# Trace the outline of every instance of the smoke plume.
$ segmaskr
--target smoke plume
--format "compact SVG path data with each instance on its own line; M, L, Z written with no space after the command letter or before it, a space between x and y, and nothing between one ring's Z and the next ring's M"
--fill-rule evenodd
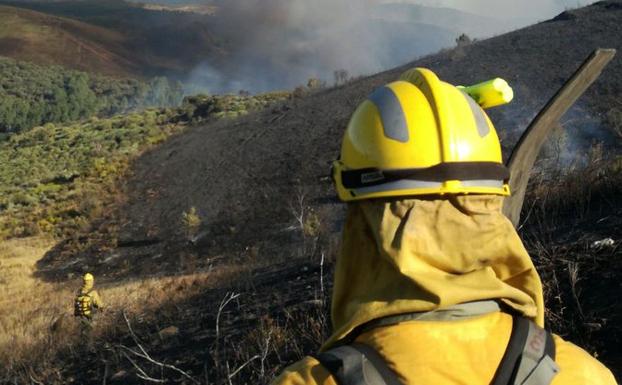
M218 60L208 58L193 71L187 82L194 88L188 92L206 91L211 93L234 92L242 89L255 92L294 87L306 83L307 79L316 78L332 83L335 70L345 70L351 76L375 73L410 61L443 48L453 46L457 37L464 32L471 37L483 38L554 16L565 7L561 0L515 2L510 0L477 0L473 1L443 0L396 1L366 0L222 0L215 3L219 9L214 19L215 34L223 43L228 55Z

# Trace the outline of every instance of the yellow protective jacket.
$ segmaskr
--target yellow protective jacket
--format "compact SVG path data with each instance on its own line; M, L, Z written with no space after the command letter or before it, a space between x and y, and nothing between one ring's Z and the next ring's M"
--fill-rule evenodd
M351 337L354 329L374 320L406 313L433 314L460 304L493 300L543 327L544 317L542 285L531 260L512 225L501 212L503 198L498 196L472 195L432 199L370 200L350 204L345 225L341 252L336 264L332 304L333 334L321 349L326 350ZM476 385L490 384L506 349L512 329L512 317L500 310L458 320L418 320L369 329L355 339L376 349L403 384ZM616 381L609 370L583 350L555 336L556 362L560 370L551 385L615 385ZM286 369L272 384L277 385L334 385L335 381L325 368L314 358L308 357Z
M86 281L81 288L76 294L76 298L86 294L90 297L91 301L92 308L97 309L103 309L104 304L100 296L97 291L93 288L95 284L91 281Z

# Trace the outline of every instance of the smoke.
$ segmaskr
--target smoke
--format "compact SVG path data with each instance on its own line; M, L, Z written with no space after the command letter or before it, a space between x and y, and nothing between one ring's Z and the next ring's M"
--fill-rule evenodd
M222 40L227 52L226 56L218 61L208 58L194 70L186 83L191 84L194 88L203 87L212 93L237 91L241 89L257 92L278 88L291 88L304 83L311 78L318 78L329 83L333 81L334 71L344 69L352 76L374 73L404 63L453 44L460 31L416 21L398 20L393 17L395 12L382 6L380 0L227 0L217 4L219 8L217 15L213 18L215 35Z
M579 100L561 118L558 125L552 128L540 152L536 169L540 171L546 170L553 171L566 171L587 166L592 158L594 149L602 149L602 144L606 144L607 148L617 146L617 141L612 131L608 129L601 114L596 113L584 102ZM504 156L509 157L518 141L529 125L544 106L548 98L541 97L520 103L511 103L500 109L492 109L487 111L498 130L500 137ZM616 149L613 153L618 153Z
M463 33L480 38L497 34L528 23L537 16L542 19L551 17L563 9L565 2L559 0L514 2L509 0L476 0L467 2L455 0L413 0L409 1L363 0L221 0L214 3L219 8L213 19L214 34L227 52L224 57L217 59L208 58L193 70L186 82L190 87L185 92L206 91L210 93L236 92L242 89L253 93L275 89L290 89L312 78L318 78L332 84L334 71L344 69L352 76L375 73L406 63L420 57L454 45L456 37ZM530 16L528 21L518 19ZM430 8L426 6L445 7L449 8Z
M254 92L275 88L290 87L303 83L307 78L322 78L327 81L334 70L346 69L352 73L362 73L381 70L386 63L377 52L364 53L367 48L377 46L379 40L371 33L361 33L360 23L366 19L365 10L373 5L372 0L316 0L312 2L303 0L228 0L219 5L218 15L215 19L217 35L224 40L229 53L221 62L206 61L193 72L191 83L207 85L211 92L234 91L242 88Z

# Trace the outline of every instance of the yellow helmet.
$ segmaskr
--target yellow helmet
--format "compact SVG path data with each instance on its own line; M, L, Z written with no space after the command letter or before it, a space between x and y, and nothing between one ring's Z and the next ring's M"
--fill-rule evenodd
M475 193L509 195L509 172L503 164L500 143L495 129L485 112L465 90L441 81L432 71L420 67L405 72L399 80L376 90L355 111L346 130L342 145L340 159L333 163L333 176L340 199L344 201L383 197L437 194L454 194Z
M85 273L83 277L83 281L86 282L93 282L94 280L94 276L90 273Z

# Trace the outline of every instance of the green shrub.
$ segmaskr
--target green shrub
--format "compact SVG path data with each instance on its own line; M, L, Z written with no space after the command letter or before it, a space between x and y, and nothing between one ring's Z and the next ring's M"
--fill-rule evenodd
M40 232L64 237L84 228L105 211L106 202L114 196L116 183L125 173L131 161L147 149L182 131L189 122L195 123L222 117L234 117L242 115L288 97L289 93L282 92L253 96L208 96L202 95L186 98L181 108L168 108L150 109L142 112L115 116L109 119L91 118L80 123L62 124L48 124L5 137L0 143L0 238L19 236ZM192 210L186 213L185 226L188 236L197 229L200 222L197 212Z
M178 106L182 98L181 85L161 77L153 79L147 83L132 79L118 79L89 74L56 66L40 66L30 63L16 61L8 58L0 58L0 132L18 132L52 122L65 122L88 118L94 115L105 117L151 106Z

